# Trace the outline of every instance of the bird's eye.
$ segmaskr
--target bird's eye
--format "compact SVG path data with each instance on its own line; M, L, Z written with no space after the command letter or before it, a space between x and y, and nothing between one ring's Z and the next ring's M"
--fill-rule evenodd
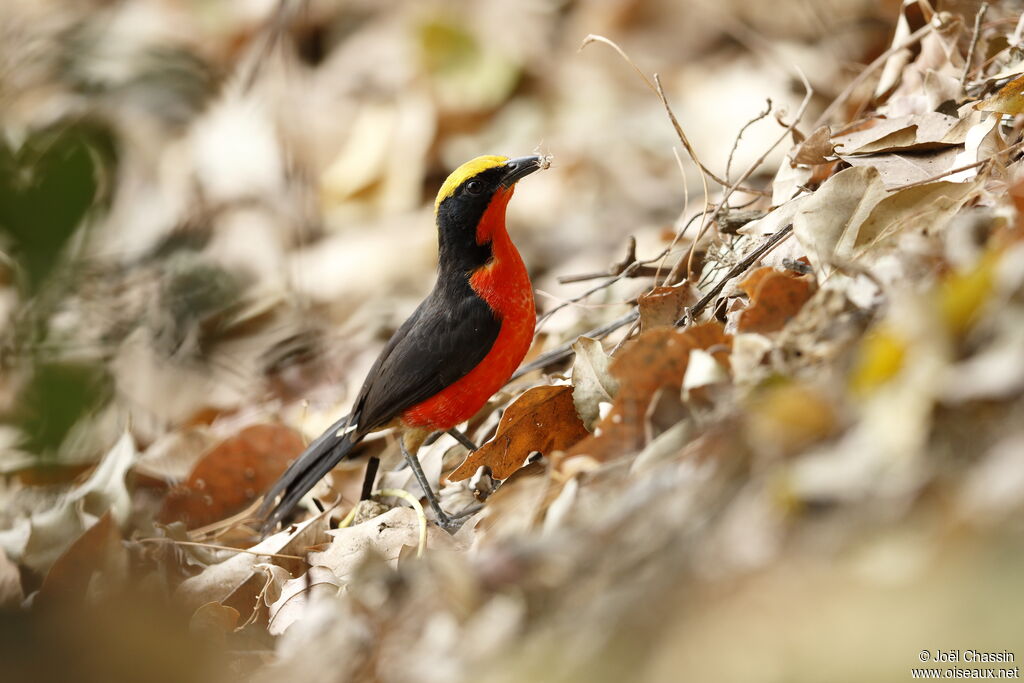
M484 190L484 185L482 181L476 180L472 180L467 183L465 187L467 192L472 195L478 195L482 194Z

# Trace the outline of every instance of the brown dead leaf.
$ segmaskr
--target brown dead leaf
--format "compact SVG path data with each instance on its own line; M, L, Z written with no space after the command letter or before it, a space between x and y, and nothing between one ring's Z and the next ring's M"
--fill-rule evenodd
M110 584L117 585L127 574L127 554L121 542L121 533L111 513L107 512L78 538L55 562L48 572L35 602L36 606L74 603L84 601L95 576Z
M826 163L829 157L833 156L835 146L831 139L831 130L829 126L821 126L798 146L792 158L793 164L814 165Z
M587 454L601 461L643 448L647 412L656 393L664 387L678 392L681 388L692 349L707 349L719 363L728 368L728 354L732 341L731 335L725 335L723 326L717 322L708 322L681 331L673 328L660 328L645 332L625 345L612 363L611 372L619 380L620 389L611 411L597 426L593 435L575 445L569 452L570 456Z
M933 177L954 167L958 151L957 146L944 149L919 152L886 153L861 156L857 155L842 155L842 160L852 166L859 167L870 166L877 170L885 187L889 188L921 181Z
M451 481L460 481L473 475L480 466L488 466L496 479L504 479L520 468L529 454L535 451L546 453L568 449L588 434L575 409L571 386L540 386L527 391L506 410L501 419L496 436L473 453L447 477Z
M992 96L975 104L976 110L996 112L1012 115L1024 113L1024 75L1009 82Z
M676 286L657 287L639 297L638 302L640 317L641 330L645 331L658 327L671 327L683 316L686 307L691 306L699 299L692 283L684 282Z
M778 331L784 327L787 322L797 314L813 293L813 279L808 276L797 276L765 267L755 271L738 286L750 296L751 305L739 315L738 331L764 333Z
M293 429L281 425L265 424L251 426L217 445L198 462L184 484L172 490L167 496L158 519L164 523L183 521L190 529L213 523L226 518L246 508L276 480L288 465L304 448L300 435Z
M228 635L233 632L238 623L240 615L236 609L217 602L208 602L198 608L193 614L189 623L189 631L208 642L214 642L223 645Z
M957 118L936 112L925 113L888 119L879 119L875 126L835 137L833 141L838 152L844 155L859 154L859 155L886 152L936 149L963 143L963 139L950 139L948 134L958 122Z

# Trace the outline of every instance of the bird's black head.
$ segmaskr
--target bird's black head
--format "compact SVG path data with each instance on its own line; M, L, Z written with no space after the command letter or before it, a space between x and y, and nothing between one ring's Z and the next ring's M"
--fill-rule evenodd
M504 226L504 209L517 181L542 167L542 157L533 156L510 159L498 156L482 156L463 164L450 175L440 189L435 205L436 222L439 234L440 264L442 268L453 268L467 273L486 263L491 256L491 237L494 226L489 224L497 220Z

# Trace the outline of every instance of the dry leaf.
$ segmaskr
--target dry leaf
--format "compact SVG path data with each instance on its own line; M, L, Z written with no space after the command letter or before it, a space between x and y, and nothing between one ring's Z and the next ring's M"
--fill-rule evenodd
M921 150L929 150L961 144L963 140L951 140L947 136L958 122L957 118L936 112L926 113L889 119L879 120L874 126L835 137L832 141L836 146L836 151L843 155L858 155L900 151Z
M682 318L686 308L696 303L699 297L692 284L687 281L675 286L656 287L638 298L641 330L645 331L658 327L671 327Z
M46 572L58 558L80 535L106 513L110 513L117 525L126 522L131 511L131 501L123 479L137 456L133 438L125 432L100 462L86 481L66 495L54 506L17 521L10 529L0 531L0 547L13 559L39 572Z
M530 453L537 451L547 454L568 449L588 434L576 411L573 401L573 388L566 386L542 386L528 390L506 409L499 424L496 437L472 453L456 470L447 477L451 481L459 481L473 475L480 466L488 466L496 479L504 479L521 467Z
M318 516L273 535L248 549L249 552L231 555L226 560L208 567L199 574L183 581L175 592L175 598L186 606L195 609L208 602L218 602L236 609L241 613L249 614L265 582L261 570L256 569L257 563L271 555L291 555L302 556L310 548L326 540L326 518ZM306 565L303 561L276 557L273 561L295 575Z
M420 522L417 512L407 507L396 507L381 515L356 525L328 532L331 539L326 549L309 553L309 562L329 569L342 584L348 582L369 551L375 553L392 567L396 566L404 546L417 546L419 540ZM457 542L447 533L431 523L427 529L427 550L454 549ZM285 596L282 590L282 601Z
M959 148L952 147L947 149L918 152L885 153L861 156L851 155L841 155L842 160L854 167L870 166L877 170L885 187L895 187L917 182L936 176L954 167Z
M1024 114L1024 75L1005 84L996 94L977 103L974 107L981 111L997 112L1010 115Z
M219 444L198 462L185 482L168 493L158 519L164 523L182 521L190 528L201 527L226 518L244 509L273 484L287 466L304 448L300 435L296 431L281 425L266 424L250 426Z
M762 268L755 271L738 286L750 296L751 305L740 313L737 329L742 332L768 333L782 329L788 321L796 315L813 294L813 279L809 276L798 276L768 268Z
M189 630L198 637L223 645L226 640L227 635L234 631L238 623L240 615L236 609L214 602L209 602L199 607L193 614L189 623Z
M792 157L793 164L814 165L826 163L829 157L834 156L835 146L831 138L831 130L829 126L822 126L816 130L798 146Z
M857 229L851 246L860 249L878 244L899 232L919 229L934 232L941 230L951 218L977 190L976 183L957 183L941 181L898 191L883 199L873 208L869 215Z
M600 341L581 336L572 346L575 355L572 372L573 401L577 412L587 430L592 431L600 412L600 403L604 402L611 403L618 390L618 382L610 371L610 357L605 353Z
M835 256L848 257L860 225L870 214L876 204L888 196L884 189L879 172L873 168L847 168L829 179L802 205L793 220L793 232L819 273Z
M698 348L711 351L717 361L727 368L732 337L725 334L723 326L717 322L709 322L685 329L659 328L642 334L626 344L612 362L611 372L620 381L620 389L612 409L597 426L593 435L577 444L569 452L569 456L588 455L601 460L623 455L643 447L647 411L656 393L663 387L680 392L692 349Z
M42 606L75 603L85 600L95 579L102 581L106 587L118 587L128 574L128 557L122 542L122 536L112 515L108 512L95 524L83 533L57 560L50 569L36 598L35 604Z
M762 451L774 456L785 456L797 453L812 444L821 441L834 433L838 424L836 412L828 400L818 391L810 387L793 383L786 383L767 388L755 396L748 407L746 424L749 431L749 442Z
M327 567L313 564L304 575L287 581L282 588L279 599L269 606L269 622L266 630L272 635L280 635L297 620L301 618L308 605L317 600L332 598L338 594L343 584L335 574Z

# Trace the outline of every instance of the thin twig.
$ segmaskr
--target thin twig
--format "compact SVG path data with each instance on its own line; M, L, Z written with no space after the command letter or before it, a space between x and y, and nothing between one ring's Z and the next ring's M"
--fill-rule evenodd
M613 41L603 36L595 34L590 34L584 38L579 50L581 50L591 43L599 42L607 45L617 52L640 76L648 87L662 98L664 103L664 97L656 86L631 59L620 46ZM717 176L700 161L696 153L675 117L672 114L671 119L677 133L690 157L706 176L709 177L723 187L729 187L728 181ZM742 188L743 192L768 195L764 191L751 188Z
M968 51L962 75L960 81L961 88L965 88L967 80L974 58L974 54L980 37L981 25L985 15L989 8L989 4L986 0L981 6L976 14L974 23L972 39Z
M510 382L515 380L535 370L541 369L569 358L573 354L572 347L574 341L562 345L542 354L529 363L522 366L510 377ZM639 311L634 307L632 311L615 320L586 332L580 335L596 339L601 339L622 327L629 324L638 319Z
M819 117L811 128L816 130L829 121L834 114L857 89L894 54L911 47L922 40L932 29L930 22L914 32L903 42L888 49L862 70L832 102Z
M241 80L243 92L248 92L254 85L261 69L289 25L308 0L279 0L265 32L257 52L253 56L246 73Z
M534 334L538 334L542 326L550 317L562 309L570 305L576 304L597 292L607 288L622 279L630 277L643 266L649 263L656 261L664 256L669 251L666 249L655 258L644 261L635 261L620 273L608 279L596 286L571 299L564 301L547 312L537 321Z
M627 242L627 248L626 253L622 260L614 264L609 268L604 271L586 274L567 276L561 276L556 279L560 284L567 284L594 279L605 277L609 277L621 274L622 272L636 261L636 240L634 236L630 235Z
M770 98L767 98L766 109L747 122L740 130L733 144L728 157L725 174L725 178L728 180L731 174L731 168L734 156L743 135L750 126L768 116L772 108L772 102Z
M684 206L679 216L676 220L676 225L688 211L690 199L688 186L685 169L677 149L673 145L672 152L677 164L677 167L681 175L684 198ZM697 216L703 214L695 214L690 220L685 223L681 229L676 229L673 239L668 248L670 253L682 238L689 226ZM658 265L657 271L654 276L655 283L652 287L652 291L655 286L665 264L663 259ZM705 208L703 213L709 209L708 204L708 198L705 194ZM669 284L667 274L665 279L662 283L663 286ZM627 336L633 333L631 329Z
M705 307L719 295L729 281L748 270L752 265L778 244L792 232L792 224L790 223L774 234L759 247L752 252L733 267L726 274L711 290L696 303L676 322L676 326L684 326L702 312Z
M765 150L760 157L753 162L734 184L728 187L713 213L704 223L701 230L693 242L686 265L686 273L690 272L697 244L708 226L715 222L723 209L727 207L729 198L738 189L740 184L756 171L764 162L770 153L789 136L791 135L802 118L814 94L814 90L801 69L796 69L805 89L805 95L792 121L772 145ZM676 266L673 272L680 271L682 262Z
M137 542L144 543L170 543L176 545L198 547L248 554L264 557L295 560L304 560L305 558L301 556L274 553L260 552L228 546L198 542L175 540L177 539L153 537L149 538L138 539Z
M893 192L931 183L939 180L953 174L980 166L996 159L1002 155L1006 154L1024 146L1024 139L1004 149L978 161L958 167L952 168L940 173L924 179L903 185L888 188L887 191Z

